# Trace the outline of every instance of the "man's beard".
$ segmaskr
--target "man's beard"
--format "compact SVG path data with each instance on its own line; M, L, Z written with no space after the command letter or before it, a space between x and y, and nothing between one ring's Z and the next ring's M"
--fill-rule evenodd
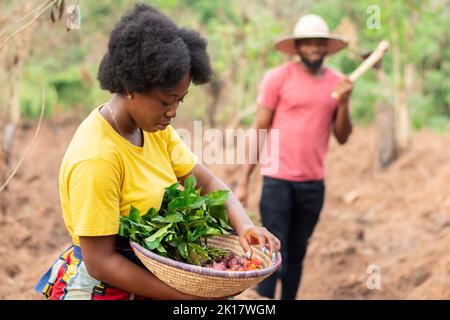
M310 71L314 72L318 71L321 67L324 60L324 57L320 58L320 59L313 62L306 60L308 59L301 58L302 62Z

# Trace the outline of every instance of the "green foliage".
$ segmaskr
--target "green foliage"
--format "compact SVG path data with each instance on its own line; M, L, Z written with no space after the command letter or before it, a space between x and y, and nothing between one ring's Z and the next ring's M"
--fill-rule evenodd
M81 77L79 70L77 66L73 66L65 70L54 75L50 79L50 84L54 86L58 94L59 99L66 102L70 105L75 105L79 101L80 101L85 94L85 90L88 89L86 85Z
M41 64L34 63L32 59L27 70L21 80L20 104L23 115L29 118L34 118L39 116L41 106L40 91L40 81L44 84L46 100L46 116L50 116L56 111L55 108L63 111L76 107L87 112L108 99L109 94L101 90L96 83L96 65L89 65L75 64L63 70L58 70L58 67L53 64L56 60L48 60Z
M374 78L372 74L372 76L363 77L354 84L354 88L352 96L352 107L351 105L352 116L356 121L360 125L367 125L373 122L375 118L375 112L374 108L376 103L380 98L381 89L379 84L376 83Z
M217 257L225 255L226 251L207 247L206 239L215 235L227 234L231 229L228 223L228 218L224 203L228 197L228 190L220 190L209 193L203 196L200 194L201 190L196 188L196 180L194 176L190 176L185 180L184 189L180 190L178 182L166 188L161 207L159 211L153 208L149 209L146 214L141 216L137 208L131 207L129 216L120 218L119 236L128 237L148 249L175 260L197 265L207 262Z
M436 109L433 103L434 98L430 95L423 95L416 93L409 99L415 103L411 103L412 125L414 129L420 129L424 127L429 127L433 129L438 132L442 132L448 129L449 122L449 118L439 113Z
M214 70L224 89L221 93L216 120L229 121L237 112L254 104L261 79L267 70L286 61L286 57L273 49L275 38L291 32L295 20L302 14L313 13L321 15L333 30L346 16L357 26L358 49L361 53L373 50L380 40L385 39L391 41L391 48L383 59L383 67L391 80L387 87L397 90L405 86L404 77L400 77L394 84L393 71L393 43L398 43L400 72L404 72L406 64L412 64L414 68L414 94L410 96L408 101L414 128L428 127L445 128L450 115L450 38L448 1L418 0L391 1L383 0L364 0L351 2L338 0L306 1L299 4L286 0L268 3L262 0L239 1L181 0L147 0L142 2L156 6L180 25L196 29L208 39L208 47ZM37 42L32 57L25 67L21 86L22 90L20 98L22 110L25 117L37 117L40 107L40 80L45 84L47 99L47 115L74 107L89 110L107 100L110 94L101 90L96 79L98 64L106 49L107 37L115 23L134 4L134 0L115 0L111 1L82 1L82 30L67 33L55 24L51 29L36 33ZM382 97L379 93L381 89L371 71L358 80L353 93L352 112L356 124L369 124L374 118L374 106ZM206 112L212 98L206 93L205 87L191 88L189 96L180 111L187 116L199 118ZM347 75L356 68L361 61L348 54L349 50L345 50L327 59L327 63ZM371 6L377 6L380 11L380 29L369 28L368 19L372 13L367 10ZM48 45L42 45L42 38L59 39ZM253 119L249 116L242 123L248 123ZM287 6L295 6L288 10Z
M20 95L19 99L22 115L27 118L35 118L39 117L42 103L41 90L41 84L42 76L45 72L46 66L42 66L36 65L36 68L27 68L20 85ZM53 109L57 102L58 101L56 89L50 84L43 80L44 93L45 95L45 116L49 116L53 113Z
M359 46L362 52L373 49L380 40L385 39L390 40L391 48L383 59L383 67L388 75L393 75L393 44L397 43L399 50L399 57L400 71L403 72L407 63L413 63L415 72L414 85L416 89L408 101L414 128L431 127L438 130L442 130L446 127L450 113L450 85L447 80L450 76L450 52L449 47L450 32L448 28L449 22L449 9L446 1L416 0L395 1L371 0L363 0L350 3L338 0L320 1L313 8L313 12L321 15L329 24L331 29L336 27L343 17L350 17L358 29ZM353 116L357 123L367 123L373 120L373 106L377 100L382 99L376 79L368 74L357 81L353 95ZM357 65L356 61L352 62L344 55L338 55L330 59L333 64L339 66L341 71L347 74L353 70ZM377 6L380 14L380 28L369 28L367 24L369 16L374 13L367 10L371 6ZM401 77L398 83L394 83L393 78L388 86L395 90L406 86ZM392 98L388 103L393 104Z

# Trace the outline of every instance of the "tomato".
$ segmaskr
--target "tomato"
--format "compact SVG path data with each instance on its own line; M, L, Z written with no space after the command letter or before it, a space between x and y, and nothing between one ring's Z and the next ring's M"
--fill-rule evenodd
M260 268L261 266L260 262L257 259L253 258L252 259L245 262L244 264L244 268L247 270L255 270Z
M251 260L252 262L255 266L256 267L258 268L262 266L261 265L260 261L255 258L254 258Z

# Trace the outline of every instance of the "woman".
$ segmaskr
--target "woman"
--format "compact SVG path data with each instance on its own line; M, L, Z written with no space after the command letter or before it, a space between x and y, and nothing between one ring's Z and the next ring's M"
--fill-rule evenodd
M61 165L59 181L60 195L64 220L74 244L63 253L35 288L50 299L132 299L136 297L159 299L194 299L198 297L179 292L162 282L140 264L128 246L117 242L120 215L127 215L132 205L144 213L151 207L160 208L165 188L178 181L182 184L187 176L194 174L204 193L228 188L202 165L198 163L194 155L182 142L170 123L175 116L177 107L187 94L190 83L201 84L208 82L211 76L211 69L205 40L196 32L178 27L168 18L150 6L140 4L123 17L111 33L107 52L100 64L98 78L102 88L110 91L113 95L110 101L94 110L83 122L77 130L66 152ZM280 242L265 229L254 225L232 193L226 203L230 224L239 236L241 245L247 253L251 254L250 244L266 245L271 251L280 251Z

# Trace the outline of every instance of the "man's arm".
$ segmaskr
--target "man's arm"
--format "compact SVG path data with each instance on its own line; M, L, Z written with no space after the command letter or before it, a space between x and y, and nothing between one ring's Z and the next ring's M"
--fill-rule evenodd
M352 131L352 124L349 112L348 103L343 103L338 105L334 121L334 126L333 133L337 140L341 144L345 144Z
M349 79L345 78L337 85L336 92L340 93L339 94L338 105L335 115L334 120L334 124L333 133L337 140L341 144L345 144L347 141L351 133L353 128L349 111L349 102L352 89L353 88L352 83Z
M262 129L266 130L270 130L275 112L273 109L265 108L267 107L258 106L256 117L252 129L256 131L256 141L247 141L245 153L250 155L250 159L255 159L259 160L260 151L259 147L263 145L266 141L259 141L260 136L259 133ZM250 161L248 161L244 166L242 170L242 174L236 190L236 195L240 202L246 207L249 180L253 171L257 164ZM253 154L249 154L249 147L255 145L257 146L254 148L250 148L250 152Z

